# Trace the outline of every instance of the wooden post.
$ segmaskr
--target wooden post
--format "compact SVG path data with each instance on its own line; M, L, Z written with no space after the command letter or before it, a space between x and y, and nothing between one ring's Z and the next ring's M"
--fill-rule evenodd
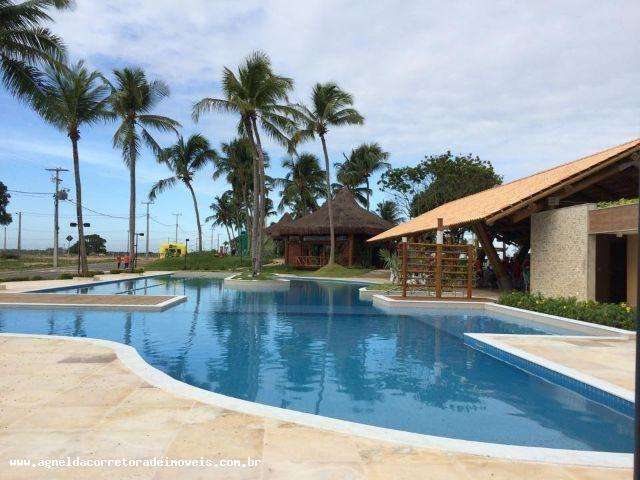
M407 297L407 265L408 247L408 243L404 237L401 244L402 248L402 284L403 282L402 289L402 297Z
M474 250L473 246L469 244L467 247L467 298L470 299L472 298L473 286L473 278L474 266L473 264L475 259L475 255L473 254Z
M444 239L444 235L443 218L437 218L436 245L435 273L435 294L436 298L441 298L442 296L442 246Z
M435 297L439 299L442 297L442 244L438 243L436 246L435 272Z
M352 267L353 264L354 236L352 233L348 235L348 267Z
M474 225L474 229L487 256L488 260L497 276L499 285L502 290L512 290L512 283L493 245L493 242L485 226L482 222L476 222Z

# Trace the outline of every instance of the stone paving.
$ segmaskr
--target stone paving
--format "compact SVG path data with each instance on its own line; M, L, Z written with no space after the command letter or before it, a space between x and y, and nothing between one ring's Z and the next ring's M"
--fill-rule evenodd
M509 461L449 452L434 448L415 448L343 434L233 411L170 394L145 382L122 364L112 349L87 342L61 339L0 336L0 479L130 479L385 479L481 479L503 480L522 479L558 480L585 479L632 479L631 469L609 469ZM262 462L255 468L151 467L121 467L48 469L10 466L9 459L29 459L58 458L68 456L89 459L142 459L156 456L174 459L256 459Z
M500 335L498 340L502 343L543 359L556 363L628 390L633 392L635 383L635 338L605 339L558 338L553 336L539 337L534 337L523 335Z

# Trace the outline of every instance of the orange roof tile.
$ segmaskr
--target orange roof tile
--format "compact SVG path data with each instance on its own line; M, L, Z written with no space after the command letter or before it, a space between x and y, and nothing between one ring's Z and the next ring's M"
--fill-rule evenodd
M640 146L640 138L583 158L471 195L449 202L388 230L370 239L369 243L418 233L436 229L438 218L443 218L445 227L453 227L492 217L506 209L520 204L523 206L534 197L547 191L551 193L558 186L569 180L584 176L591 169L603 167L616 160L633 150L638 150Z

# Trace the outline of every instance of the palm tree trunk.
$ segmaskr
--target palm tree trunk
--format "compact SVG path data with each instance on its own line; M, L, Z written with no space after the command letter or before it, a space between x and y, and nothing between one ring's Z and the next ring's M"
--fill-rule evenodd
M263 233L265 225L266 207L266 190L265 167L264 153L261 145L261 141L257 125L256 118L252 117L252 124L256 141L256 145L258 153L259 165L259 179L260 189L259 202L260 208L258 217L259 221L258 238L258 249L260 261L260 271L261 267L263 240Z
M88 271L87 258L86 254L82 208L82 201L81 184L79 160L78 145L77 146L78 139L77 135L72 134L71 138L73 153L74 176L76 195L76 207L78 236L78 246L81 275L87 275Z
M252 261L252 272L253 276L257 276L260 271L260 260L258 246L258 227L259 223L256 217L259 217L260 204L259 193L259 158L255 142L251 121L247 118L244 120L245 124L245 129L249 138L254 153L253 170L253 208L252 231L251 245Z
M367 176L366 175L365 179L367 191L367 211L370 211L370 188L369 177Z
M128 248L129 252L129 259L130 259L128 268L129 272L133 271L135 260L134 255L138 253L135 252L136 218L136 149L135 140L132 140L129 148L130 154L129 162L130 178L130 194L129 217L129 244Z
M198 252L202 253L202 229L199 212L196 196L191 184L189 182L185 182L187 187L191 194L194 206L196 217L198 232Z
M325 163L327 186L327 201L329 216L330 238L330 255L328 264L332 266L335 262L335 245L334 224L333 219L332 196L331 190L330 169L330 165L326 143L324 135L320 135L324 155Z

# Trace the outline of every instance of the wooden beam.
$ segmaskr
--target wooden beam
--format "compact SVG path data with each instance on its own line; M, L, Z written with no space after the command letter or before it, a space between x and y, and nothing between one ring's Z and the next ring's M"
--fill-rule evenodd
M351 232L348 236L348 267L352 267L353 263L354 243L354 236Z
M489 262L497 276L499 285L502 290L512 290L513 286L510 278L506 272L502 263L493 245L493 238L489 233L485 226L482 222L476 222L473 226L476 234L489 261Z

